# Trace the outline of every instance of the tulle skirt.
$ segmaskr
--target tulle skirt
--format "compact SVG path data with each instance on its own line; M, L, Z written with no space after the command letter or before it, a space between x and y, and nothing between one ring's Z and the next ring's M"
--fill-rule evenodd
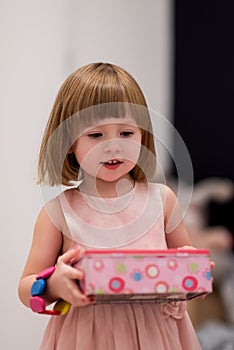
M43 338L40 350L155 350L201 350L195 331L186 310L186 302L176 302L164 304L150 303L108 304L103 304L91 305L83 307L71 307L70 311L65 316L54 316L50 319Z

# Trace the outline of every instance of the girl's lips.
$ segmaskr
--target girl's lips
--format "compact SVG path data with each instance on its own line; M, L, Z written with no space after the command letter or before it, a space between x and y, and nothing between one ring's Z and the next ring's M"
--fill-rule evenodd
M108 169L110 170L114 170L118 168L123 162L119 160L113 159L115 160L111 160L106 162L102 162L103 166Z

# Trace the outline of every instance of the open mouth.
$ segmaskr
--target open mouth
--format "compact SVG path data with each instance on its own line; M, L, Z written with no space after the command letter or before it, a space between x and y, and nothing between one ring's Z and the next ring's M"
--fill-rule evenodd
M106 162L102 162L102 163L104 166L105 167L109 169L113 169L112 170L119 168L118 167L124 162L117 159L113 159L111 160L110 160Z

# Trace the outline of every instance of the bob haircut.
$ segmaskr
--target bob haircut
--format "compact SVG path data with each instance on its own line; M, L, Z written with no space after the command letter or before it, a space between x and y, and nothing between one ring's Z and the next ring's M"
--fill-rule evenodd
M140 182L144 182L153 177L156 169L156 157L152 126L145 98L139 86L133 77L123 69L115 65L108 63L93 63L82 67L71 74L65 81L61 87L55 100L43 137L39 155L38 170L38 183L46 183L50 185L59 185L72 186L78 179L79 165L72 150L72 145L74 142L74 132L77 128L91 125L95 118L99 120L109 117L124 117L129 111L141 129L142 135L142 145L140 155L137 163L130 173L131 177L136 181ZM75 124L71 122L73 116L76 116L75 120ZM59 127L66 124L66 127Z

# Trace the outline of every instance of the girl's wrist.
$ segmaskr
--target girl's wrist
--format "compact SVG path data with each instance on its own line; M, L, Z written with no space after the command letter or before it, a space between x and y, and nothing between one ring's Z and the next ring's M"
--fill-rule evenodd
M51 279L53 280L53 278L52 278L56 268L53 266L51 267L46 269L41 272L35 276L35 280L32 285L31 288L31 296L38 296L40 295L43 299L46 305L50 305L51 304L59 299L59 297L56 292L56 288L53 287L53 282L51 284Z
M45 300L47 305L51 304L60 299L60 296L58 294L58 288L55 287L55 277L56 276L52 275L47 279L47 287L43 295L43 296Z
M39 313L39 314L56 315L66 314L70 308L70 304L65 301L61 300L57 301L52 310L46 308L47 304L51 303L57 300L57 297L48 297L49 292L47 283L55 271L57 267L53 266L42 271L36 276L36 280L33 284L31 288L31 295L29 303L32 311Z
M47 303L44 296L47 289L47 281L52 274L53 274L55 270L55 266L52 266L42 271L38 274L36 275L36 279L32 285L30 293L31 295L29 302L31 308L33 312L39 313L42 314L59 315L61 313L55 310L48 310L46 309Z

